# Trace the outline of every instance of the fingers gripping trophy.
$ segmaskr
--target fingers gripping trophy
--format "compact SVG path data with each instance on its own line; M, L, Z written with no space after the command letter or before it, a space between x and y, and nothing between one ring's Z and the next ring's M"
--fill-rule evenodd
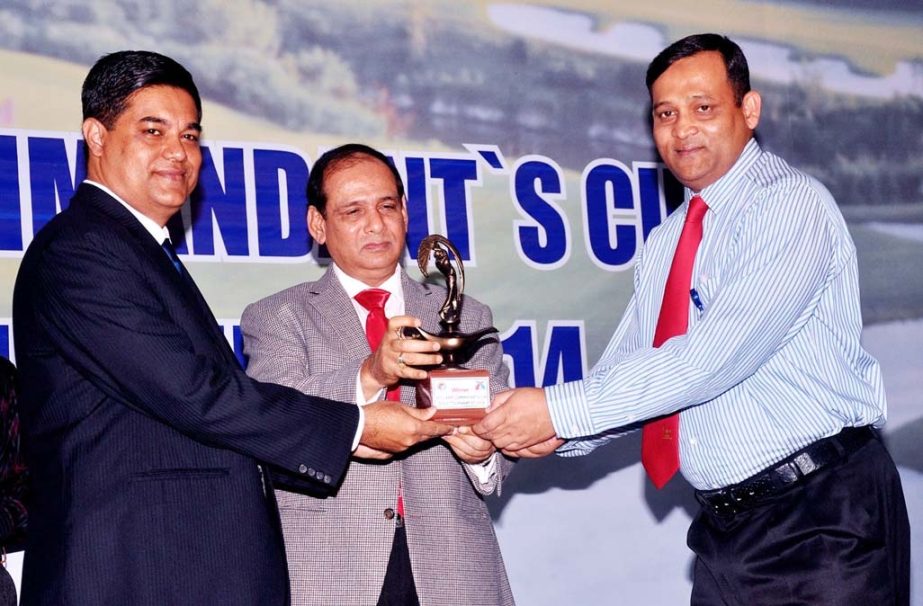
M437 411L433 418L442 422L459 425L470 425L481 419L490 403L489 374L487 370L464 368L459 361L489 339L497 340L496 336L485 338L498 332L493 325L470 333L460 332L460 326L465 278L461 256L450 240L438 233L426 237L420 244L417 256L418 266L424 278L429 278L429 266L431 257L437 269L445 280L447 292L445 300L438 313L442 330L439 334L433 334L420 328L403 327L402 338L421 339L439 343L444 362L428 372L428 377L417 385L416 405L421 408L435 407Z

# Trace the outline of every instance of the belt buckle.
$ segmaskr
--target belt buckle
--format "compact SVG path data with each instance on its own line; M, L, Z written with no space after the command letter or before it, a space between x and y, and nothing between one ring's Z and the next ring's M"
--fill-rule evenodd
M805 451L796 456L793 460L794 465L800 472L803 477L817 470L819 467L810 454L811 453Z
M827 450L823 450L828 444L823 441L809 445L789 459L736 485L697 494L699 502L712 513L719 516L731 516L746 510L763 502L770 496L778 493L836 460L863 444L875 434L867 430L862 432L854 432L845 438L839 438L845 443L838 447L838 456L826 457Z

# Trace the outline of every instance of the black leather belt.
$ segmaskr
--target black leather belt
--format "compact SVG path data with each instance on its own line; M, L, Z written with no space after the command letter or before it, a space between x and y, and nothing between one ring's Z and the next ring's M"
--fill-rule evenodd
M741 482L721 489L706 491L696 491L696 498L707 511L717 516L730 516L756 506L782 491L798 483L808 476L831 464L838 462L876 437L876 432L868 426L857 428L845 428L839 434L819 440L798 451L772 467L760 472Z

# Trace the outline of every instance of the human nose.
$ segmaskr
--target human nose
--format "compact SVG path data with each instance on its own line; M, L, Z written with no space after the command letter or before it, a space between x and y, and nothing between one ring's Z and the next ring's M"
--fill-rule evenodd
M187 156L187 151L182 137L165 137L164 149L163 152L164 157L170 160L180 162L185 160Z
M679 114L673 126L673 134L675 138L684 139L697 132L697 126L693 120L683 114Z
M373 209L366 215L366 231L372 233L376 233L380 231L384 223L383 218L379 210Z

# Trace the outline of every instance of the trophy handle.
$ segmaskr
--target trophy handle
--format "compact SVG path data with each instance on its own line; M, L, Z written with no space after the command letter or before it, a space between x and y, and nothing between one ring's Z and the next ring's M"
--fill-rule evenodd
M439 343L442 350L448 352L453 352L479 341L483 337L489 334L500 332L495 327L491 326L471 333L454 333L446 335L435 335L420 328L408 327L402 327L400 332L401 338L421 340L425 340Z

